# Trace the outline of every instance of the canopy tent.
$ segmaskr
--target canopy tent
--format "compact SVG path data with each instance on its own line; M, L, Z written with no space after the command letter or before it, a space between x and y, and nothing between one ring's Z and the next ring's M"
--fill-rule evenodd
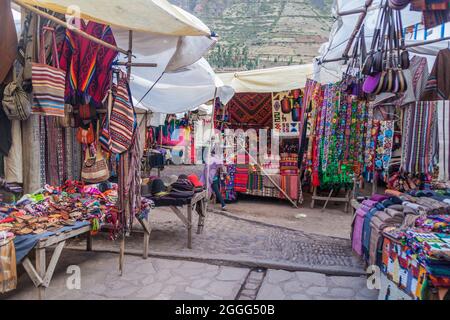
M305 87L307 78L313 74L313 64L307 64L305 65L298 65L248 71L231 73L218 74L218 77L222 80L224 84L233 88L236 93L243 93L247 92L258 93L266 93L286 91Z
M204 103L214 99L215 96L219 97L225 104L234 96L234 90L230 86L226 86L215 74L208 62L203 58L197 62L180 70L164 74L161 79L157 82L141 77L134 73L130 85L134 96L138 103L141 101L141 106L156 113L174 114L193 110ZM146 95L149 88L153 89Z
M335 82L341 79L344 61L325 62L329 60L342 58L350 37L357 24L359 14L358 9L364 9L366 0L353 0L349 1L337 0L333 11L335 15L344 14L338 17L332 29L329 42L323 44L320 50L320 55L315 62L315 66L314 79L322 83ZM450 36L450 24L446 24L426 31L421 27L417 27L422 20L422 13L410 11L409 5L401 11L403 27L416 26L415 30L412 34L408 34L406 40L406 45L410 45L417 44L425 40L437 39ZM372 38L379 14L381 1L379 0L374 0L371 6L368 10L364 23L365 39L368 50L372 42ZM413 53L426 56L430 69L434 62L434 58L441 49L445 48L449 45L445 42L412 47L407 50ZM352 10L356 12L348 15L344 13Z
M165 0L129 0L129 1L117 0L17 0L13 1L19 4L23 3L47 9L63 14L67 14L78 15L77 10L79 10L80 18L108 25L115 27L133 31L176 36L210 36L210 30L200 20L196 18Z
M218 96L225 101L229 101L234 94L232 88L227 87L217 78L206 60L198 61L216 43L217 39L204 36L176 36L137 32L133 36L133 63L157 63L155 68L143 68L137 67L132 69L131 84L132 92L136 103L140 101L155 82L159 82L137 107L155 112L171 113L188 111L203 103L213 99L216 87ZM129 32L120 28L112 28L118 46L126 47L129 40ZM16 25L20 27L20 13L13 10ZM185 16L191 16L191 20L197 21L197 24L203 24L198 19L184 11ZM183 92L183 99L179 99L177 92ZM180 12L184 10L177 8Z

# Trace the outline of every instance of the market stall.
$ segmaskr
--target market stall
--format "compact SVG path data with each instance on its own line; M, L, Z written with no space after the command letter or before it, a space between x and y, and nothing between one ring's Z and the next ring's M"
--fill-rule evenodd
M140 198L141 180L140 175L142 116L135 110L129 84L132 67L157 69L162 73L186 67L197 61L216 42L210 36L209 29L196 18L165 1L146 1L145 7L140 3L127 3L128 15L116 11L110 1L103 5L86 1L78 1L78 12L68 11L71 3L63 1L14 1L16 8L22 8L21 38L18 39L9 1L1 1L2 30L7 30L6 43L1 49L1 110L0 119L2 123L1 152L5 157L5 171L13 173L6 179L24 185L26 195L19 200L1 204L0 222L2 265L5 260L9 269L2 269L2 292L15 289L15 265L21 262L37 287L42 299L44 289L48 286L66 240L86 233L90 235L99 231L101 227L107 225L112 239L121 239L120 272L123 268L125 234L131 232L134 219L142 223L147 234L144 250L148 249L148 215L153 202ZM148 49L139 56L140 62L133 62L133 54L139 55L140 44L133 50L133 40L147 37L161 40L161 46L150 55ZM54 244L56 248L47 268L44 250ZM27 255L36 248L36 263L34 267ZM7 181L1 186L17 192L14 183ZM126 32L128 49L121 49ZM164 31L155 21L164 18ZM149 16L156 17L149 24ZM126 67L126 74L119 66ZM160 60L150 61L155 56Z
M225 84L231 86L236 91L236 95L227 103L216 103L214 115L214 127L222 131L225 142L225 157L227 165L227 175L222 182L222 191L226 200L232 201L236 199L236 193L244 193L254 195L287 199L295 206L303 201L300 180L299 162L300 140L303 134L305 116L307 107L304 103L304 94L303 90L307 76L312 74L312 65L302 65L224 74L219 75ZM228 135L229 130L233 130L236 134Z
M415 1L405 1L402 6L396 6L393 1L336 1L339 18L328 43L323 45L322 56L316 60L315 81L311 80L309 87L321 93L315 99L320 110L332 108L341 115L329 118L327 112L317 117L319 142L312 141L311 173L313 182L326 184L329 178L339 177L350 188L353 181L354 200L350 202L356 211L352 225L352 242L354 252L364 260L368 266L377 266L382 270L380 299L448 300L450 258L448 221L449 211L449 167L448 162L450 85L444 75L449 66L447 23L450 11L447 2L438 8L433 5L422 7ZM327 161L333 153L338 155L335 168ZM367 195L364 183L371 183L371 195ZM347 146L347 141L356 141L354 145ZM350 140L339 140L349 134ZM331 169L332 176L326 172Z

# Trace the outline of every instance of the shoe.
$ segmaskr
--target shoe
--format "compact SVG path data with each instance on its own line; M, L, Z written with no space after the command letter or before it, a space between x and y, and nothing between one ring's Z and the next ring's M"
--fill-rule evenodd
M222 206L222 211L227 211L227 209L225 205L223 208Z

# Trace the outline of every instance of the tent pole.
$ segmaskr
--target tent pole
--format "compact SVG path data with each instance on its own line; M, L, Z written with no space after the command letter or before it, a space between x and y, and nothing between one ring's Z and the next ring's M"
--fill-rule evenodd
M30 5L26 4L19 0L10 0L14 3L22 7L39 15L40 16L52 21L58 24L87 39L101 45L113 50L117 51L126 55L128 55L128 51L120 48L116 46L110 44L90 35L83 31L78 29L74 28L65 22L57 18Z
M207 192L208 200L209 200L209 196L210 183L209 179L210 169L209 163L211 158L211 153L212 139L213 133L215 130L215 120L214 122L215 116L215 108L217 96L217 88L216 86L215 90L213 102L212 115L212 122L210 134L208 142L209 146L207 150L206 173L205 181L206 181ZM205 210L207 213L208 205L209 201L208 201L206 201L206 205ZM203 154L202 157L203 159Z
M131 79L132 57L133 33L131 29L129 32L129 41L127 55L127 62L128 60L127 69L127 77L129 83ZM124 228L123 232L120 245L120 252L119 267L120 275L123 275L123 270L125 250L125 241L126 233ZM127 181L129 174L129 160L128 162L129 154L128 150L121 156L125 157L125 161L123 169L124 169L123 175L126 179L122 181L127 185ZM125 197L121 193L122 199L121 203L124 204L125 217L129 217L132 214L130 208L130 201L129 197ZM125 220L125 223L129 222Z

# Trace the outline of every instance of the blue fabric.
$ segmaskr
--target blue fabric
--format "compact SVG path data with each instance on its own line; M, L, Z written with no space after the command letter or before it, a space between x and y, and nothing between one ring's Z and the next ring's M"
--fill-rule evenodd
M79 229L85 226L90 225L90 222L86 221L78 221L72 226L66 226L59 229L55 232L47 232L37 235L33 234L18 236L14 239L14 244L16 252L16 259L17 263L20 263L36 245L39 240L53 235L61 232L69 231Z
M373 216L378 212L378 208L372 208L366 215L364 218L363 232L362 236L363 250L363 256L367 259L369 256L370 239L371 233L371 226L370 222L371 222Z

